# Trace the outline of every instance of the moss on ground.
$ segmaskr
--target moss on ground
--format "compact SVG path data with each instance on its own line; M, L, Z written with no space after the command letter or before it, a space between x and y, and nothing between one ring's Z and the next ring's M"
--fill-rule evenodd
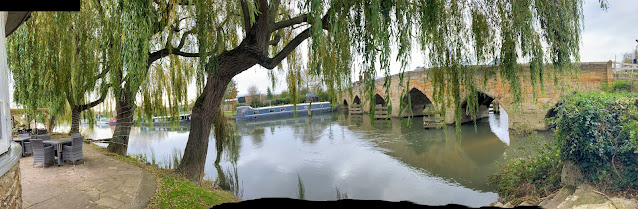
M156 166L150 165L130 156L123 156L108 152L105 148L92 144L89 145L103 154L118 160L137 166L146 170L155 176L157 180L157 190L146 208L207 208L224 203L235 202L241 201L241 199L230 192L219 189L212 186L212 182L208 181L203 182L201 186L168 169L160 168Z

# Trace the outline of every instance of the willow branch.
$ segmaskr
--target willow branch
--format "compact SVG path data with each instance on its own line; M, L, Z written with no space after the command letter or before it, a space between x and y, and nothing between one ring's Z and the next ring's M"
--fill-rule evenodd
M262 63L260 65L268 69L272 69L274 68L289 54L304 41L308 38L310 37L310 27L299 34L282 49L278 54Z
M108 90L111 86L110 84L107 84L105 88L101 93L101 95L99 99L88 104L82 105L79 106L80 111L84 111L85 110L93 107L101 103L105 100L106 96L107 96Z
M272 69L276 67L284 59L305 40L310 37L310 27L299 34L291 41L278 53L274 57L261 62L260 65L268 69ZM325 30L329 30L330 26L330 23L328 19L332 9L331 7L322 19L322 28Z
M271 32L274 31L279 30L279 29L288 27L303 23L308 21L308 14L302 14L302 15L292 18L278 22L274 23L272 27L271 28Z

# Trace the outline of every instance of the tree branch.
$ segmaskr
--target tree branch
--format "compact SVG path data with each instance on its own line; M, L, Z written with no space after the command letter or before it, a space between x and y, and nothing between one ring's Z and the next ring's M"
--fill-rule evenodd
M261 62L260 65L268 69L273 69L289 54L300 44L306 39L310 37L310 27L299 34L291 41L277 54L274 57ZM332 8L331 7L322 19L322 28L325 30L329 30L330 28L329 16L331 12Z
M106 96L107 96L108 90L111 86L111 84L107 84L105 88L101 93L101 97L99 99L88 104L82 105L79 106L80 111L84 111L85 110L93 107L101 103L105 100Z
M250 21L250 17L248 5L246 1L247 0L241 0L241 4L243 16L244 22L244 28L247 33L250 29L251 25Z
M300 44L310 36L310 27L299 34L291 41L274 57L269 59L259 64L268 69L272 69L274 68L289 54Z
M206 53L202 53L196 52L193 53L180 51L179 49L171 48L165 48L151 53L150 52L147 64L149 66L154 62L159 59L167 56L171 54L172 54L184 57L196 57L205 56Z
M280 41L282 36L281 33L277 33L273 39L269 41L269 45L276 46L279 42Z
M274 31L279 30L279 29L303 23L308 21L308 14L302 14L302 15L289 19L278 22L273 24L273 25L271 28L271 32Z
M105 76L110 70L110 68L107 68L103 69L101 73L97 76L97 79L101 79L105 77Z

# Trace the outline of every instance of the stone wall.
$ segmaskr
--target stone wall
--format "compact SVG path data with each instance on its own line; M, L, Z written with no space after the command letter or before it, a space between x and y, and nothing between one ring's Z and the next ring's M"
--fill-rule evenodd
M22 193L20 181L20 172L19 163L17 163L6 173L0 177L0 198L1 202L0 204L0 208L22 208L22 199L21 193Z

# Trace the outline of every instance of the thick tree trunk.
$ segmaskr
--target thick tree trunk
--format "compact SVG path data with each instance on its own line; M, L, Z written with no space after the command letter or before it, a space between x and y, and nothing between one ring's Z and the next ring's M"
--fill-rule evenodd
M78 105L72 107L71 129L69 133L79 133L80 117L81 110L80 109Z
M190 179L197 182L201 182L203 176L209 141L210 132L212 127L213 118L217 115L221 100L228 84L233 77L228 78L223 76L213 76L213 78L209 78L202 94L198 99L193 108L191 116L191 125L189 137L183 156L182 161L177 169L177 172L181 173Z
M116 101L116 113L117 111L116 120L116 124L111 143L108 145L107 150L110 152L115 153L121 155L127 155L127 148L131 127L133 120L133 108L126 98Z

